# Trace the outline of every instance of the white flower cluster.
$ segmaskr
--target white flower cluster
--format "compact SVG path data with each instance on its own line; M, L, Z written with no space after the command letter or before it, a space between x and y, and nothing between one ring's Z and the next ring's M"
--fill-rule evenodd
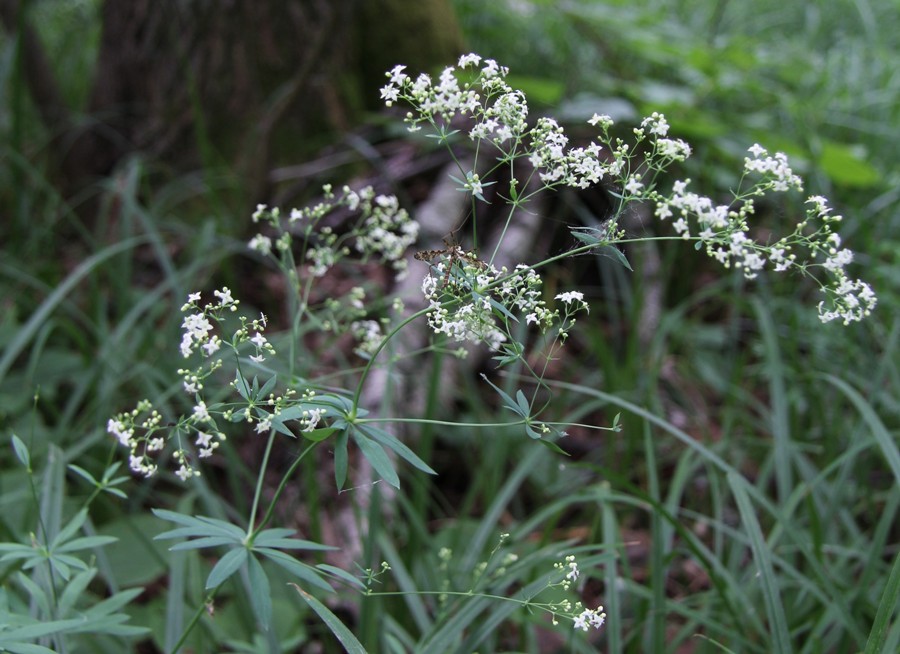
M407 211L399 206L399 200L394 195L378 195L373 197L372 188L368 187L366 194L360 193L360 205L362 213L362 221L354 231L356 250L366 257L376 256L385 262L390 262L396 271L405 272L406 261L403 257L407 249L416 242L419 231L419 223L411 219Z
M267 324L266 315L250 321L244 316L239 317L240 326L226 342L213 332L218 324L221 330L226 315L237 311L240 302L234 299L230 290L226 287L213 292L215 300L202 305L200 292L191 293L181 309L186 315L182 323L183 332L180 348L183 357L200 352L204 361L194 369L179 369L184 391L195 399L190 414L173 427L161 427L161 416L146 399L139 403L133 411L119 414L108 421L107 430L122 445L130 449L130 467L133 471L148 477L157 472L157 466L149 456L162 450L165 444L160 432L169 431L176 436L179 445L173 455L178 467L175 474L183 480L201 474L191 463L192 454L181 440L187 434L193 439L197 458L209 458L226 436L218 430L206 404L200 397L206 379L223 365L222 357L213 357L224 344L235 352L246 343L252 346L254 354L249 355L249 359L258 363L276 352L263 333Z
M350 329L353 336L359 343L354 352L365 358L370 358L376 351L383 340L383 336L380 324L374 320L362 320L351 323Z
M588 632L589 626L599 630L605 622L606 616L602 606L598 606L595 610L585 608L579 615L574 618L573 628Z
M609 177L629 186L625 189L634 197L643 186L638 175L628 175L633 148L619 140L613 144L607 135L614 122L609 116L595 114L587 123L601 129L601 142L593 141L584 146L570 147L564 129L551 117L539 117L531 128L527 120L529 111L525 95L505 82L508 69L474 54L461 56L456 67L445 68L436 84L424 73L414 80L403 72L405 67L399 66L386 74L391 79L381 92L389 107L399 99L413 106L405 119L411 131L420 130L423 123L429 124L443 137L447 136L447 124L455 115L470 116L473 123L467 134L473 140L490 142L502 152L508 161L521 156L528 157L546 187L565 186L586 188ZM652 158L657 167L689 158L691 147L682 140L667 138L669 126L662 114L654 113L635 130L638 143L649 138ZM475 80L461 84L458 78L470 74L466 69L479 67Z
M214 292L217 302L207 304L201 312L196 304L200 299L200 293L193 293L189 295L188 301L182 308L182 312L194 311L183 318L182 327L184 331L180 347L181 355L187 359L198 348L202 349L206 356L210 356L219 350L222 342L218 336L210 336L213 327L208 318L209 314L216 314L226 310L231 311L236 311L240 301L233 300L230 289L225 287Z
M429 314L429 324L435 333L445 335L457 342L468 341L485 344L492 350L498 350L507 339L510 323L523 317L528 324L534 324L546 331L558 314L548 309L541 297L542 280L534 270L524 265L519 265L511 272L505 268L499 269L482 262L457 246L441 256L441 260L433 265L433 274L424 277L422 291L432 310Z
M198 350L207 358L218 352L223 343L219 336L211 333L213 329L213 322L221 322L224 312L236 312L240 302L232 298L232 293L226 286L219 290L215 290L214 295L218 300L200 306L201 293L195 292L190 294L187 301L181 308L182 312L187 314L182 323L183 332L180 350L183 357L188 358ZM236 346L244 342L251 342L255 348L255 354L249 357L258 364L265 360L265 355L274 355L276 351L261 332L266 328L267 320L264 314L258 319L248 322L246 318L241 317L241 327L232 338L231 345ZM196 383L199 379L196 375L188 374L185 379L185 390L191 394L198 390ZM250 336L252 330L254 335Z
M567 600L563 600L561 607L564 613L569 615L573 621L573 628L587 631L591 627L599 630L603 625L607 616L603 610L604 606L599 606L594 610L585 608L578 613L573 612L583 607L580 602L572 603ZM580 572L575 555L567 555L563 561L554 563L554 568L564 575L561 581L552 585L568 591L580 576Z
M407 265L403 256L407 248L413 244L418 236L419 226L399 204L398 199L392 195L377 195L371 185L356 191L345 185L337 195L329 184L323 188L324 200L309 207L291 210L287 223L304 234L305 260L313 277L322 277L344 257L351 252L344 242L351 238L355 249L364 259L375 258L394 267L400 277L405 273ZM280 234L273 247L284 254L289 249L292 241L291 233L281 225L281 210L260 203L252 216L254 222L264 221ZM359 213L359 218L349 231L338 235L329 225L319 226L321 219L340 208ZM271 255L273 250L272 237L257 233L248 243L249 248L264 255Z
M506 81L508 69L472 53L461 57L456 66L446 68L436 83L424 73L413 80L400 65L388 73L389 82L381 91L389 106L401 99L412 107L405 119L413 132L428 123L442 141L454 133L448 122L457 115L470 118L469 138L494 145L501 153L498 160L511 164L516 158L527 157L546 188L561 186L584 188L603 182L616 187L621 200L618 215L630 201L653 201L660 220L672 219L672 227L682 238L694 240L724 266L738 268L750 280L769 266L776 272L793 270L812 277L814 268L821 268L829 280L816 280L827 298L818 307L822 321L840 319L847 323L860 320L871 312L877 300L868 284L847 278L843 268L852 261L852 252L840 248L840 237L829 228L840 217L829 217L824 198L810 198L815 206L792 234L774 243L760 243L750 236L748 220L754 213L753 198L802 188L802 180L793 172L784 153L771 154L759 144L752 145L744 162L744 175L759 178L749 190L736 194L733 203L720 204L686 189L690 180L677 181L668 196L656 189L656 177L674 163L686 160L692 153L689 143L669 136L670 126L664 115L655 111L633 130L635 141L630 144L609 135L614 121L608 116L596 114L587 122L600 131L598 140L572 148L562 126L550 117L540 117L529 128L527 102L523 92L512 89ZM491 331L491 322L470 303L462 303L459 319L435 317L446 333L477 335L496 346L501 336ZM478 197L488 183L469 171L463 188ZM517 197L513 183L510 202L519 205L526 199Z
M129 448L129 468L136 473L149 478L158 472L158 466L151 457L164 449L165 439L159 434L169 429L161 425L161 414L146 400L142 400L132 411L119 414L110 419L107 424L107 431L123 446ZM218 431L208 430L204 431L205 425L211 421L204 402L200 401L194 408L191 417L179 426L181 433L194 434L198 458L209 458L225 438L224 434ZM190 464L190 455L183 447L179 447L173 455L178 467L175 474L183 481L201 473Z
M680 180L674 183L671 194L666 196L654 191L647 196L656 203L655 215L662 220L677 217L672 224L673 229L684 238L697 240L709 255L725 266L740 269L746 278L752 279L769 266L775 273L793 270L812 276L812 269L823 268L827 280L816 279L828 300L818 303L819 318L824 322L839 319L848 324L870 315L878 300L869 285L859 280L850 280L843 269L854 260L852 251L841 247L841 238L833 229L842 220L841 216L832 215L827 199L821 196L812 196L807 201L811 206L791 233L774 242L759 243L749 235L749 219L755 212L754 198L770 192L785 192L791 189L802 190L802 181L792 170L785 155L781 152L771 156L762 146L756 144L749 149L752 156L745 159L744 173L758 175L759 179L748 190L736 194L732 205L717 205L709 198L686 190L691 180Z

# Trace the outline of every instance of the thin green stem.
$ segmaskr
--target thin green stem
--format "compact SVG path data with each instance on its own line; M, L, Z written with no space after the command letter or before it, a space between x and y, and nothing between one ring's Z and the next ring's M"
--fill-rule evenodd
M263 482L269 459L274 443L277 434L274 429L270 430L263 457L260 466L247 529L248 537L255 535L255 524L256 516L262 491ZM270 503L270 507L274 505L274 498Z
M407 325L421 317L426 315L432 311L431 307L418 311L402 321L382 339L378 346L372 354L361 375L354 394L353 403L353 408L354 414L359 402L364 384L378 355L386 346L391 339L395 335Z
M202 616L207 610L207 606L214 598L218 587L211 590L202 603L195 612L190 621L185 627L179 639L171 649L169 654L176 654L184 644L187 638Z
M319 443L310 443L297 457L282 477L281 481L270 501L269 507L256 528L251 535L251 540L264 528L271 518L278 499L284 490L289 480L306 456Z

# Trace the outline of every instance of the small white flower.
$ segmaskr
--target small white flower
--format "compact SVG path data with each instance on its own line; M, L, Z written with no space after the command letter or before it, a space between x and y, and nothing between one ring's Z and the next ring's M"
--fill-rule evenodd
M583 293L576 291L571 291L556 295L555 298L564 302L569 303L583 300Z
M588 626L587 619L588 617L587 612L583 612L583 613L575 618L573 627L576 629L580 629L585 632L588 631Z
M272 247L272 242L270 237L258 234L247 243L249 248L262 254L270 254Z
M637 195L644 185L639 179L637 175L632 175L629 179L624 188L629 194L633 195Z
M763 155L767 154L767 150L757 143L756 143L747 150L757 158Z
M193 418L195 422L207 422L211 420L211 418L208 412L205 402L201 401L193 408Z

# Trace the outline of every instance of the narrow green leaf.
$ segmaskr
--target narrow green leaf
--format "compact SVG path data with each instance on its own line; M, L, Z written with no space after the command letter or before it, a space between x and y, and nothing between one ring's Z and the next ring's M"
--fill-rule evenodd
M58 654L54 651L43 646L25 643L7 642L7 639L0 639L0 646L4 647L4 650L9 652L12 654Z
M265 382L263 386L259 391L257 397L260 398L266 398L275 386L277 378L278 377L274 375Z
M287 538L291 537L296 533L296 529L284 528L270 528L261 531L254 537L254 544L262 544L263 541L276 539Z
M21 649L25 641L32 640L53 634L72 630L84 621L80 619L69 619L46 622L38 622L0 632L0 646L10 651L35 652L55 654L52 650L35 646L34 650Z
M236 371L236 376L234 384L234 387L242 398L247 402L251 402L250 388L249 384L243 376L239 367Z
M770 643L771 651L776 654L789 654L792 650L785 614L773 568L769 549L763 535L752 504L745 489L745 480L735 472L729 471L726 476L749 538L755 564L758 571L758 578L762 586L764 603L769 625L771 639Z
M94 486L100 487L100 483L92 476L90 472L74 464L70 464L66 467L72 471L83 478L89 483Z
M209 575L204 588L209 589L217 587L238 571L248 558L248 552L246 548L242 547L236 547L225 554L215 565Z
M58 605L59 614L64 615L73 609L75 603L82 595L88 585L96 575L96 569L90 569L81 572L73 577L66 586L62 594L59 596Z
M900 554L896 555L885 589L878 607L873 625L868 638L864 652L866 654L879 654L884 651L885 642L892 618L900 601Z
M567 456L571 456L564 450L556 443L543 438L541 438L536 441L556 454Z
M20 462L27 468L30 468L30 455L26 445L15 433L12 437L12 442L15 453Z
M348 469L348 457L349 427L342 431L335 440L334 457L334 471L337 490L342 489L346 481Z
M255 557L250 556L248 561L249 567L249 576L251 604L258 619L265 630L269 631L272 626L273 614L271 593L269 580L259 561Z
M622 251L616 247L611 245L597 249L597 253L601 255L608 256L622 265L631 272L633 269Z
M100 547L116 542L118 539L111 536L92 536L88 537L84 537L72 540L55 549L56 553L73 552L85 549Z
M299 539L292 539L283 538L274 540L264 543L256 543L257 545L274 548L288 550L328 551L338 550L339 548L307 540Z
M363 425L360 428L366 435L392 450L402 458L416 468L429 474L438 474L429 466L416 454L407 446L394 436L388 432L372 425Z
M87 509L81 509L72 519L57 535L53 540L51 545L51 549L56 549L75 535L85 522L87 518Z
M395 488L400 488L399 478L393 464L381 445L363 434L356 429L353 433L354 440L364 456L379 476Z
M81 280L95 270L100 263L120 253L137 247L149 241L151 237L143 236L132 238L110 245L81 262L66 278L63 282L57 285L52 292L30 316L27 322L16 330L16 334L12 341L5 344L3 355L0 359L0 380L4 379L8 371L28 344L40 330L41 326L49 317Z
M871 405L852 387L842 380L831 375L824 375L825 379L838 388L847 396L856 407L858 411L868 425L885 458L895 477L895 483L900 487L900 452L895 441Z
M187 550L211 548L226 545L232 545L241 544L230 537L214 536L209 537L202 537L189 540L178 543L169 548L169 551L183 551Z
M599 231L589 228L575 228L570 230L571 235L578 240L588 245L598 245L606 240L598 237Z
M331 436L334 432L339 431L333 427L326 427L313 430L314 431L301 431L300 433L301 437L312 442L322 442Z
M528 417L527 413L523 415L520 410L517 403L505 392L490 381L485 374L481 373L481 377L500 395L504 405L523 417Z
M324 580L316 569L296 559L287 553L268 548L258 548L253 551L258 555L264 556L273 562L309 584L327 592L333 592L333 588Z
M494 311L495 311L508 320L515 323L519 322L518 318L513 314L501 303L491 297L489 301ZM481 299L477 294L473 292L473 304Z
M519 389L516 394L516 398L517 404L521 410L523 416L529 416L531 411L531 406L521 389Z
M365 589L365 584L355 576L340 568L327 564L317 564L316 568L337 578L360 590Z
M334 547L312 541L295 538L287 538L276 534L268 535L262 531L254 540L254 547L267 547L279 549L299 549L317 551L329 551L339 549ZM271 530L274 532L283 530Z
M341 622L339 618L324 605L312 596L294 584L291 584L297 591L302 600L307 603L322 620L328 628L341 644L344 648L347 654L367 654L361 643L355 637L349 629Z

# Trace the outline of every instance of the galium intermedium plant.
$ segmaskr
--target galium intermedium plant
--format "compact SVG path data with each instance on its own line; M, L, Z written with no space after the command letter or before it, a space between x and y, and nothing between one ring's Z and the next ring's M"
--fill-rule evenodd
M821 196L809 197L805 214L781 236L755 239L751 225L759 198L803 189L783 153L771 153L756 143L750 148L731 200L723 205L692 190L690 179L670 181L669 169L692 156L690 144L670 136L666 117L656 112L644 119L627 140L615 135L612 118L595 114L589 121L597 136L587 144L572 144L561 125L549 116L531 117L525 95L506 83L507 68L471 53L433 79L425 73L411 78L400 65L389 71L381 95L388 106L403 104L409 131L425 130L453 155L452 144L468 141L475 150L471 169L459 163L458 185L471 201L471 250L449 240L443 249L418 251L413 269L406 261L419 227L394 196L378 194L373 188L325 187L317 205L285 212L260 204L252 219L265 228L249 242L249 248L275 262L288 280L291 332L269 339L267 316L248 317L227 287L214 292L211 299L192 292L184 306L182 354L188 363L178 373L192 408L182 416L163 416L147 400L109 420L108 431L128 450L131 469L142 476L158 475L160 451L172 449L176 476L187 483L202 473L203 463L236 438L267 438L250 513L243 525L157 510L157 515L179 526L162 537L196 537L174 547L226 549L205 583L211 593L240 569L249 574L256 617L265 625L271 624L271 604L259 589L269 587L262 559L283 567L305 588L329 589L336 580L372 594L372 588L344 570L302 562L289 552L325 547L293 536L293 530L269 526L276 502L301 461L319 446L333 451L334 476L339 489L347 482L351 443L384 481L399 487L394 456L431 475L434 471L407 445L381 426L393 417L415 422L416 416L367 417L372 407L361 406L362 391L376 366L389 365L391 341L416 322L425 321L433 334L432 349L475 343L493 351L499 366L518 363L535 381L510 395L486 379L512 417L502 423L518 427L532 439L558 450L566 426L541 419L552 399L543 381L548 365L580 318L588 318L589 306L578 289L547 297L540 269L559 260L639 240L628 236L617 221L636 203L649 204L654 215L674 233L654 239L686 239L727 268L737 268L750 280L764 271L795 273L813 279L824 296L817 308L821 321L860 321L874 309L877 299L868 285L844 272L853 257L835 230L841 219ZM503 236L516 214L540 193L564 187L585 188L601 184L618 202L612 219L596 227L572 227L574 247L565 253L508 267L497 265L504 238L489 252L477 253L478 213L502 170L509 184L492 195L507 205ZM311 303L313 285L336 267L375 261L389 265L399 276L422 274L423 309L409 312L396 297L368 298L366 289L356 287L345 297ZM299 371L294 348L303 329L353 336L366 365L344 390L315 381L315 365ZM306 442L263 511L262 483L273 451L283 438ZM549 607L527 597L523 604L569 619L576 630L602 626L605 614L572 604ZM577 563L563 553L556 574L574 584L578 574ZM359 215L355 224L337 230L327 218L338 212ZM226 379L232 388L230 401L208 400Z

